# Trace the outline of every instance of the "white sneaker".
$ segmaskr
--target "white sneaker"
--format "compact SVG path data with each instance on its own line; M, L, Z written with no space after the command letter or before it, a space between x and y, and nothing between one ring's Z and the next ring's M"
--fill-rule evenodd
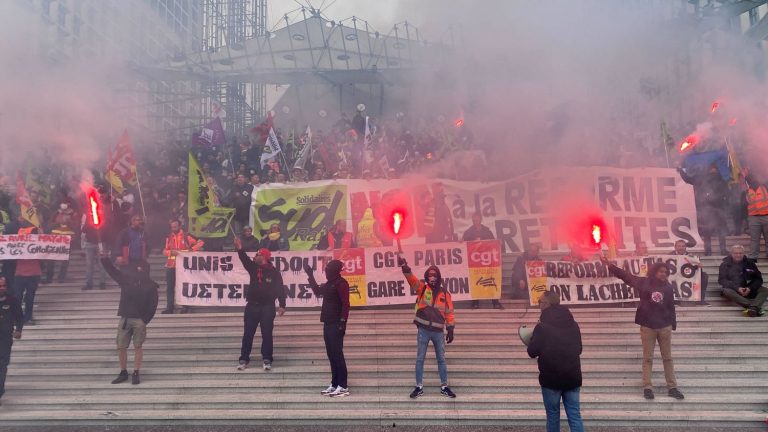
M321 390L321 395L327 396L334 392L336 389L337 388L332 385L329 385L329 387L322 391Z
M272 365L271 361L265 360L263 363L263 369L266 371L270 371L272 367Z
M237 369L239 371L243 371L247 369L248 365L248 364L242 361L238 364Z
M345 397L350 395L348 388L343 388L339 385L333 392L328 395L331 397Z

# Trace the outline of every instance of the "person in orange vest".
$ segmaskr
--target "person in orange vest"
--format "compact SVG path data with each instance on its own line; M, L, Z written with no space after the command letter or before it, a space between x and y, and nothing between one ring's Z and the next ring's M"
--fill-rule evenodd
M756 262L759 256L761 234L765 242L768 243L768 191L765 184L758 181L751 173L746 176L746 181L748 188L746 194L748 206L748 227L750 239L750 252L748 257Z
M334 225L325 236L321 237L317 245L317 250L329 250L338 249L355 248L357 245L352 233L346 231L346 222L343 220L337 220Z
M170 225L171 233L167 236L163 253L167 257L166 264L166 293L167 297L166 308L160 313L165 314L172 314L174 311L174 299L176 276L176 259L179 252L188 251L198 251L204 246L204 242L184 232L182 228L179 220L171 220Z
M454 339L455 318L452 298L448 290L444 287L439 268L435 266L428 267L424 275L424 281L419 280L412 272L405 259L398 257L398 263L411 288L416 291L416 314L413 322L417 327L417 334L416 385L410 395L410 399L415 399L423 395L423 370L426 353L430 340L434 346L441 386L441 395L450 398L456 398L455 394L448 385L448 375L445 357L445 345L451 343ZM447 329L447 335L444 335L444 329Z

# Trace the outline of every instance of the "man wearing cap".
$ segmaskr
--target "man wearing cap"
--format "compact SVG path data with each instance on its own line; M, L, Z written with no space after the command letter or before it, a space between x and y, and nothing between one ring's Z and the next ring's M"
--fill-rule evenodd
M582 383L582 375L580 365L580 356L582 352L582 343L580 329L569 310L560 304L560 298L558 294L548 290L539 300L539 306L541 311L540 322L535 326L527 351L531 358L537 358L540 384L547 418L546 432L560 432L560 400L562 399L571 432L583 432L584 428L580 412L579 394Z
M244 315L244 331L241 348L241 353L237 369L242 371L248 367L254 338L257 327L261 327L262 342L261 349L264 370L271 370L273 358L273 340L272 333L276 312L280 317L285 313L286 295L281 274L270 262L271 252L264 248L260 249L252 260L247 255L239 238L235 238L235 245L239 258L250 277L250 282L244 293L246 304ZM275 311L275 300L279 301L279 307Z

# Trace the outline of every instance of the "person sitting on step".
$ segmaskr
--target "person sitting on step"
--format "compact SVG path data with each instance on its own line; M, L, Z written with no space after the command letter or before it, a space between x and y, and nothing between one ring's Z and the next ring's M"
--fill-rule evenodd
M723 259L720 265L718 281L722 288L721 294L744 308L744 313L751 317L763 316L762 306L768 297L768 289L763 286L763 279L760 271L754 261L745 257L745 248L741 245L734 245L731 249L731 253Z

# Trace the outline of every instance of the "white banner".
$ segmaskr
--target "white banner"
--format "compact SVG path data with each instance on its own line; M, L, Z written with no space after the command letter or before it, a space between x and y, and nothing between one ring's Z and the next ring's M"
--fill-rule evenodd
M53 260L69 260L71 236L67 235L47 234L39 234L17 235L12 234L10 235L0 235L0 260L15 260L30 259Z
M315 298L307 282L307 277L303 270L303 263L307 262L313 266L318 284L325 281L323 270L326 263L332 259L340 259L344 264L343 275L350 284L350 305L355 306L400 304L415 304L415 291L411 289L397 263L396 249L382 247L362 249L340 249L329 251L273 252L271 263L281 272L287 295L287 307L311 307L320 305L322 300ZM501 293L501 260L500 245L498 241L477 241L477 242L403 246L403 254L416 276L422 279L427 267L435 264L440 269L444 286L451 294L454 301L499 298ZM244 289L249 282L249 276L235 252L182 252L176 260L176 285L175 298L176 304L184 306L242 306L246 303L243 297Z
M526 269L531 305L537 305L542 294L548 290L560 294L561 303L566 305L601 304L639 301L638 290L608 273L608 268L599 261L570 262L562 261L532 261L526 263ZM629 257L612 260L612 263L634 276L645 277L650 266L657 262L666 262L672 270L668 280L673 285L675 300L684 301L701 301L702 281L701 271L697 262L693 262L690 257L674 255L657 255L645 257Z
M277 223L290 242L292 250L310 250L336 219L346 219L349 230L372 246L394 244L387 228L395 205L408 216L401 236L403 244L417 244L459 241L472 223L472 215L478 211L482 216L482 221L501 242L504 252L519 252L539 243L544 250L567 251L569 243L574 243L572 221L598 214L603 219L618 250L633 250L637 242L643 241L653 250L672 250L675 240L684 239L692 249L701 248L692 187L682 181L675 169L657 168L627 169L604 167L563 168L551 167L502 182L487 183L444 180L417 176L388 180L341 180L261 186L254 191L251 222L257 234L267 231L271 224ZM296 197L311 197L300 202ZM367 234L375 232L375 239Z

